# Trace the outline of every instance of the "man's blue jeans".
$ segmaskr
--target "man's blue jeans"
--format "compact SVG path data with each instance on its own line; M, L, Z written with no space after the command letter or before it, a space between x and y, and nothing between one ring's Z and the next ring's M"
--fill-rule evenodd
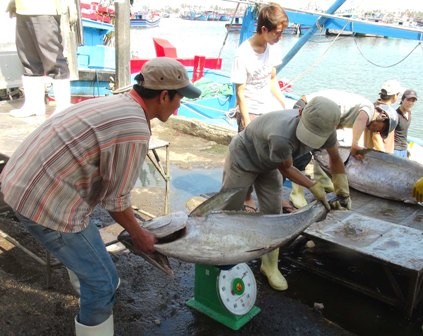
M404 158L407 158L407 149L403 150L394 150L394 155Z
M78 321L83 324L89 326L95 326L105 321L112 313L115 298L115 294L118 284L118 276L116 268L102 240L98 229L95 225L90 223L86 229L80 232L74 233L66 233L53 230L40 225L17 213L16 215L20 221L27 229L45 248L65 266L76 274L79 278L81 295L80 302L80 310L78 316Z

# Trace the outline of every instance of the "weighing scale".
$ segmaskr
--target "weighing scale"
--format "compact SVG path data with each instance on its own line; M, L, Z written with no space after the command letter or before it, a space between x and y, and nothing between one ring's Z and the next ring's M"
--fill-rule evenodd
M257 293L257 287L253 272L246 263L241 263L229 269L223 269L215 266L195 264L195 276L194 297L187 302L187 305L201 312L215 320L234 330L238 330L260 312L260 309L254 305Z

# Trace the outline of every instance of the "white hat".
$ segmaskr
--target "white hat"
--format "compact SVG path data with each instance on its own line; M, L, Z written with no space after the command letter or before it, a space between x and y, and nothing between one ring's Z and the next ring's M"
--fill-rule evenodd
M397 80L388 80L383 83L380 94L386 95L391 96L389 95L401 94L405 91L404 90L401 85Z

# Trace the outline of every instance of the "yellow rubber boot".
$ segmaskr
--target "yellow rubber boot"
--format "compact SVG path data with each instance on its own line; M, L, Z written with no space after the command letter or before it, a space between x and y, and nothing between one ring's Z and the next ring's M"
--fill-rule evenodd
M292 187L291 192L289 196L289 198L293 205L298 209L303 207L307 205L307 200L306 202L304 191L304 187L294 183L292 183Z
M261 266L260 270L267 278L270 286L274 289L280 291L286 290L289 287L286 280L279 270L278 267L279 248L278 248L266 254L261 257Z
M331 180L328 176L322 169L318 163L314 163L314 180L320 182L320 183L324 188L326 192L334 192L334 188L333 184Z

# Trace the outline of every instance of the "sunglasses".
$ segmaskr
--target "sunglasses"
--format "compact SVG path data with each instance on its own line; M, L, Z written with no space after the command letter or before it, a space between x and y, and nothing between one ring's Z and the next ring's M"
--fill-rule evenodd
M409 98L405 98L405 100L409 101L413 101L413 102L417 101L417 99L413 97Z

